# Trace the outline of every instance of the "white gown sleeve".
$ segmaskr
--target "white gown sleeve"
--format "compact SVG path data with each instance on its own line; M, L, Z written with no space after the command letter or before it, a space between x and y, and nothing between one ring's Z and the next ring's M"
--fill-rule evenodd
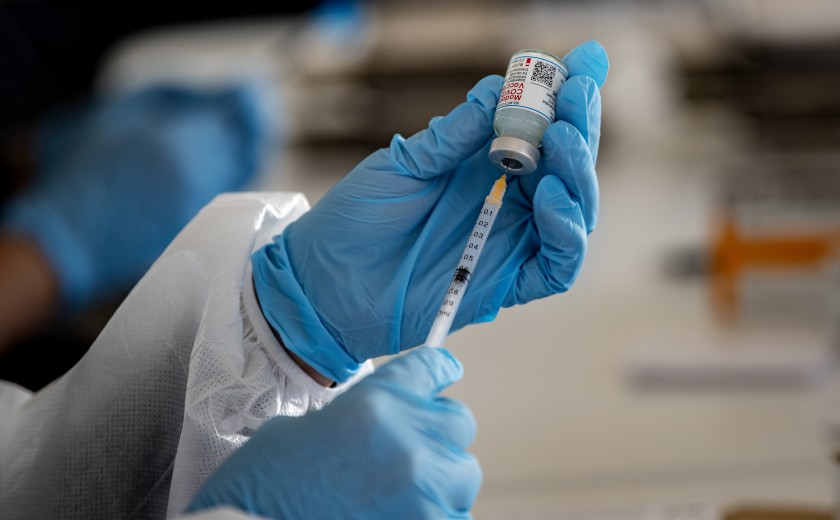
M134 288L81 361L64 376L30 398L17 400L10 416L4 418L0 438L0 500L4 520L23 518L162 518L179 514L206 477L264 421L275 415L301 415L322 406L371 369L366 365L355 378L338 388L326 389L309 378L282 350L266 324L254 298L249 268L250 254L309 208L302 194L253 194L222 195L201 211L178 236Z
M276 416L300 416L322 407L371 371L371 365L367 364L349 381L333 388L324 387L307 375L282 348L261 312L251 280L251 271L249 265L241 301L241 314L243 318L242 351L233 351L213 342L204 342L194 348L186 394L184 422L177 454L169 502L170 517L182 511L202 484L227 456L247 440L251 433L269 419Z
M13 418L21 406L33 396L32 392L16 384L6 381L0 380L0 453L3 453L3 446L8 443L13 431ZM0 473L3 469L0 465Z

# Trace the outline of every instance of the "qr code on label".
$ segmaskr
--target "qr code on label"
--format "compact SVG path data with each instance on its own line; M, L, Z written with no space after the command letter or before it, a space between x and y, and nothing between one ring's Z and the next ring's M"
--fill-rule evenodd
M556 67L548 63L540 61L535 61L535 65L531 75L531 82L539 83L550 89L552 86L557 69Z

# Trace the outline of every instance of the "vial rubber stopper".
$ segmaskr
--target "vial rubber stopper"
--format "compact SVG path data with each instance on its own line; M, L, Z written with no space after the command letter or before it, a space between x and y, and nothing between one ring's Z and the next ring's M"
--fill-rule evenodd
M495 164L502 169L507 169L509 173L518 175L529 174L536 170L541 156L539 149L522 139L506 136L496 138L492 141L488 155L491 162Z

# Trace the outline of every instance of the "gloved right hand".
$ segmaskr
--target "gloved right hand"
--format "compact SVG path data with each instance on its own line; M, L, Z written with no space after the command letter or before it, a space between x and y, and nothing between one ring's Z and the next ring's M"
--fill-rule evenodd
M34 151L36 167L34 183L9 203L2 220L3 231L29 239L37 245L57 276L62 304L72 311L102 297L115 296L135 283L194 214L219 193L240 188L258 170L264 125L255 94L244 88L230 88L209 93L176 87L154 87L53 116L41 127Z
M227 459L200 489L187 509L192 512L219 506L232 506L253 514L284 520L297 519L466 519L480 488L481 472L476 459L465 451L475 437L475 423L467 408L459 402L437 396L439 392L462 376L463 366L445 349L421 348L392 361L358 383L322 410L300 417L277 417L264 424L249 441Z
M483 201L501 172L487 157L493 134L493 118L504 78L492 75L480 81L467 95L467 100L445 116L432 119L428 128L409 138L395 136L389 147L371 154L321 198L315 206L252 256L254 286L264 315L289 349L324 377L345 382L364 360L418 346L428 334ZM502 206L451 330L494 319L500 308L520 304L567 290L577 277L585 255L588 234L596 225L599 203L595 163L600 135L600 88L607 76L608 60L604 48L593 40L575 48L563 58L571 74L557 96L556 121L547 127L543 140L542 155L536 173L510 178Z

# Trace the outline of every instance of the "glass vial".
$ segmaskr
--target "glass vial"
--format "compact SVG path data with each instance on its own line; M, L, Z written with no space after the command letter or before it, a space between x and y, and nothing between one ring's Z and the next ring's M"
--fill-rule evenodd
M561 86L568 77L568 72L564 65L552 54L538 50L528 49L515 52L510 60L494 118L493 127L497 137L491 144L489 155L490 161L512 174L529 174L536 170L540 155L539 149L546 126L555 121L556 97Z

